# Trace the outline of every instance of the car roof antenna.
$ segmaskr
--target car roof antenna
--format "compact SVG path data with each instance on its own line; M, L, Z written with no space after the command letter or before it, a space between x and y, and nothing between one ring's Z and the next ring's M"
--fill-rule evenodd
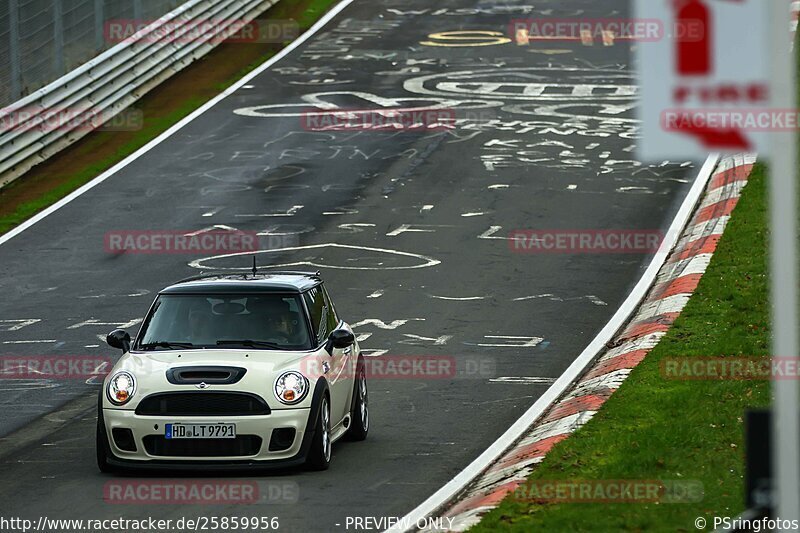
M257 275L257 270L256 257L257 256L253 255L253 265L252 269L253 277L255 278Z

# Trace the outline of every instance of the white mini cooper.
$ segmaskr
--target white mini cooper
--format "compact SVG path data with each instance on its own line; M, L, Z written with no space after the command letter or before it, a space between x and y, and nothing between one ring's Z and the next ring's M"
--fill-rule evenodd
M319 471L329 468L332 443L345 435L353 440L365 440L370 425L365 367L352 328L339 317L318 273L270 272L251 275L200 276L171 286L160 292L148 313L133 344L127 332L118 329L107 336L109 345L123 350L124 354L105 379L98 402L97 465L104 473L121 469L217 469L306 466Z

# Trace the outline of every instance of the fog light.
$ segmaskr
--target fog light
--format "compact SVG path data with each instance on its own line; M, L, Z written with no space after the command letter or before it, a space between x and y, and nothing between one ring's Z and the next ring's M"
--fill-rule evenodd
M121 451L134 452L137 450L134 437L131 429L125 428L112 428L112 435L116 445Z
M272 431L269 447L269 451L282 451L290 448L294 442L296 433L295 428L279 428Z

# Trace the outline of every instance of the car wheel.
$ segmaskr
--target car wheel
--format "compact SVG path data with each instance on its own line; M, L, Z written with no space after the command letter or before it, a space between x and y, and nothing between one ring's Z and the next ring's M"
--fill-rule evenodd
M111 453L104 421L102 409L102 396L101 398L98 407L96 433L96 451L97 465L99 470L104 473L110 473L114 472L114 468L108 463L108 458Z
M359 361L354 388L351 410L351 425L348 430L347 435L348 440L355 441L364 441L367 437L369 426L369 412L368 393L365 367L363 361Z
M322 398L312 443L307 462L308 467L313 470L325 470L329 468L331 459L331 451L330 414L330 404L327 396L325 394Z

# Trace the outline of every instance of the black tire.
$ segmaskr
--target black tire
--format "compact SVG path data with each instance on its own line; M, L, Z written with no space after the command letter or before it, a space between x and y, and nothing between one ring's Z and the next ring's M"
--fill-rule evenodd
M102 395L98 403L98 407L96 433L96 451L97 465L99 470L104 473L112 473L116 470L108 463L108 459L111 454L110 443L109 445L102 409Z
M319 411L315 425L315 429L312 442L306 462L307 467L311 470L320 471L326 470L330 467L332 449L330 429L330 402L326 393L322 398Z
M359 359L357 367L356 376L351 404L351 424L346 434L347 440L354 441L364 441L367 437L370 423L369 418L369 408L367 383L365 367L363 359Z

